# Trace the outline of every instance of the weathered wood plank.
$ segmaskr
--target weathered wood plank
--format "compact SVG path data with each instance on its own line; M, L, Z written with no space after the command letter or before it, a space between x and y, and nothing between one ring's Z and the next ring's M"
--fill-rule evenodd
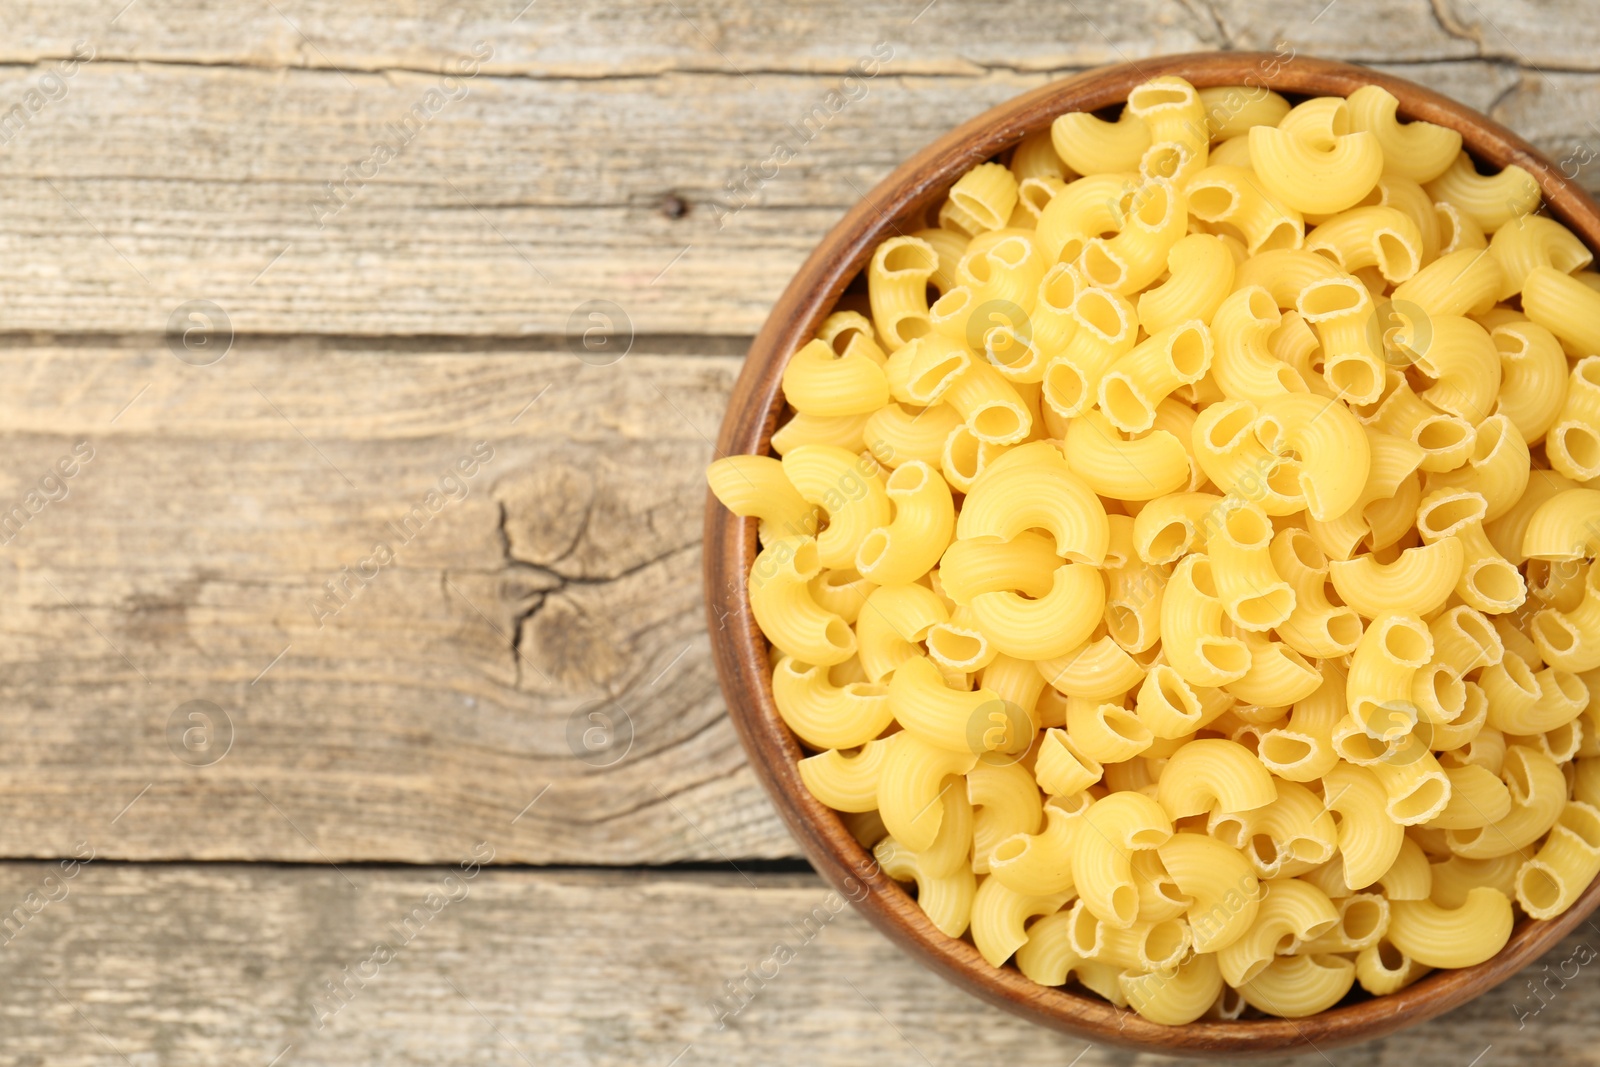
M613 300L641 333L752 334L805 253L842 212L903 158L956 123L1068 68L1017 71L1001 65L921 77L909 37L857 101L807 128L807 119L843 81L838 74L672 72L617 78L497 76L487 71L471 78L388 163L372 163L375 143L399 143L391 128L440 84L426 67L370 73L102 60L80 65L59 100L45 103L0 152L0 193L13 208L0 223L0 330L162 331L178 305L198 298L216 302L240 331L370 334L561 334L575 328L574 312L589 299ZM1518 107L1519 95L1538 95L1536 140L1561 150L1594 134L1572 100L1590 91L1596 76L1557 74L1520 83L1517 70L1499 61L1407 64L1403 72L1480 106ZM54 64L0 68L0 103L27 99ZM1066 38L1100 54L1061 61L1080 67L1136 54L1076 23ZM799 152L765 185L746 177L770 158L779 139Z
M448 860L473 839L494 835L509 862L612 864L794 855L794 847L753 778L723 710L705 632L698 560L704 469L737 360L638 353L604 368L560 352L393 350L331 342L242 342L212 367L186 366L165 349L166 346L8 348L0 358L0 524L19 501L25 526L0 552L0 734L8 741L0 777L0 856L55 856L67 839L133 802L103 854L126 859ZM232 750L179 758L191 700L215 703L233 725ZM597 701L632 726L631 750L577 748ZM69 479L39 484L79 441L94 454ZM66 494L31 515L28 492Z
M120 867L95 861L63 881L56 865L13 863L0 867L0 906L21 905L29 892L55 894L10 940L6 1007L0 1014L0 1059L65 1067L241 1063L430 1065L441 1063L573 1065L731 1063L1005 1063L1025 1067L1100 1066L1155 1062L1044 1031L983 1005L915 965L811 875L704 873L684 875L483 870L470 879L461 868L332 870L235 866ZM1527 973L1532 977L1567 974L1550 980L1544 1005L1518 980L1443 1018L1356 1050L1270 1061L1299 1067L1360 1062L1380 1067L1460 1067L1493 1048L1479 1063L1596 1064L1600 1057L1590 1036L1600 985L1575 959L1592 959L1600 937L1587 926ZM794 956L719 1028L711 1004L770 957L781 941ZM343 998L329 996L328 982L342 984Z

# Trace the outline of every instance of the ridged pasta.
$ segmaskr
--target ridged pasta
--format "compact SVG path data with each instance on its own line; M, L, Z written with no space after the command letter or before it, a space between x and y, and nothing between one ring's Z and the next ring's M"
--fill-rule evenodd
M1377 85L1295 104L1261 87L1195 87L1169 75L1136 86L1117 119L1070 113L962 174L921 219L937 225L881 240L840 305L795 346L777 385L785 408L764 455L719 457L707 471L713 493L746 523L749 615L767 639L771 705L798 747L798 776L943 934L1043 985L1069 983L1166 1026L1259 1012L1297 1019L1336 1005L1354 988L1391 995L1437 968L1472 966L1501 950L1517 917L1557 918L1600 876L1600 354L1600 274L1580 237L1542 210L1539 181L1516 166L1481 174L1454 130L1402 118L1396 97Z

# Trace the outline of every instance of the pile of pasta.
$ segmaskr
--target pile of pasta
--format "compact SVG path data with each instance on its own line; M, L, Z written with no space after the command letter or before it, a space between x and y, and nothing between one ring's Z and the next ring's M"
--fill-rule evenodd
M798 772L944 933L1048 986L1077 984L1163 1025L1259 1012L1297 1018L1334 1006L1354 988L1393 994L1433 969L1475 966L1505 946L1518 914L1547 919L1569 908L1600 870L1600 567L1600 280L1581 241L1542 213L1537 182L1518 166L1481 174L1451 129L1397 119L1397 100L1379 86L1293 105L1273 92L1158 78L1135 88L1115 122L1076 112L960 178L922 230L882 241L853 294L788 362L781 388L793 414L772 437L773 456L722 457L709 470L711 489L734 513L760 520L748 602L771 647L775 708L809 751Z

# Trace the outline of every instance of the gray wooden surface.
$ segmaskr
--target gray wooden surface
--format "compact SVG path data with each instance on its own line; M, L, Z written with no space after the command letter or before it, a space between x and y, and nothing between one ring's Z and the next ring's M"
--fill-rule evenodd
M1490 111L1559 158L1600 152L1600 16L1582 0L1137 0L607 4L560 0L380 4L357 0L101 0L70 5L0 1L0 516L20 502L28 521L0 546L0 915L7 914L0 1064L274 1064L1131 1063L1138 1059L1042 1032L977 1003L914 966L846 907L751 1004L718 1029L708 1004L829 899L766 803L726 720L708 653L697 545L704 467L746 342L811 244L901 158L968 116L1070 70L1177 50L1278 46L1390 68ZM1542 1008L1521 980L1438 1022L1368 1047L1295 1061L1463 1067L1515 1062L1594 1063L1600 986L1587 966ZM894 56L773 180L741 196L739 181L881 41ZM610 300L622 360L578 359L586 303ZM412 932L334 1014L323 983L363 967L410 917ZM437 108L392 161L359 170L415 104ZM585 749L591 712L610 717L613 748ZM394 551L366 584L348 578L381 541ZM463 878L474 848L492 848L496 868ZM165 336L171 323L197 327L188 349ZM1600 934L1584 926L1551 965ZM79 447L71 479L46 480ZM477 51L475 75L442 80Z

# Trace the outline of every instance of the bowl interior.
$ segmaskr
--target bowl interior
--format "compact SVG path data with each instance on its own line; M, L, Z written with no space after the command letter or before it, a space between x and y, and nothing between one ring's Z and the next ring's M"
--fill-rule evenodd
M902 887L881 873L835 812L810 796L794 766L806 754L773 707L765 639L755 625L743 584L757 551L754 522L735 517L708 495L705 562L707 605L715 659L732 718L756 770L789 828L821 873L878 927L926 966L984 999L1045 1025L1097 1041L1165 1053L1256 1055L1361 1042L1443 1013L1511 976L1552 946L1600 904L1600 879L1567 912L1552 921L1522 920L1501 953L1477 967L1435 972L1399 993L1380 998L1357 996L1311 1018L1196 1022L1178 1028L1153 1024L1090 993L1036 985L1009 965L994 969L970 944L937 931ZM751 350L732 397L718 443L719 455L770 453L769 441L785 410L779 384L786 359L807 341L860 273L880 240L922 227L924 216L966 169L994 157L1068 110L1115 114L1132 87L1161 74L1178 74L1200 88L1225 85L1263 86L1288 96L1347 95L1365 84L1379 84L1399 98L1401 116L1456 128L1479 165L1494 171L1514 162L1533 174L1544 194L1547 212L1573 230L1591 249L1600 249L1600 207L1517 135L1465 106L1405 80L1356 66L1306 57L1251 53L1208 53L1155 58L1097 70L1049 84L982 114L922 150L883 180L823 239L780 298Z

